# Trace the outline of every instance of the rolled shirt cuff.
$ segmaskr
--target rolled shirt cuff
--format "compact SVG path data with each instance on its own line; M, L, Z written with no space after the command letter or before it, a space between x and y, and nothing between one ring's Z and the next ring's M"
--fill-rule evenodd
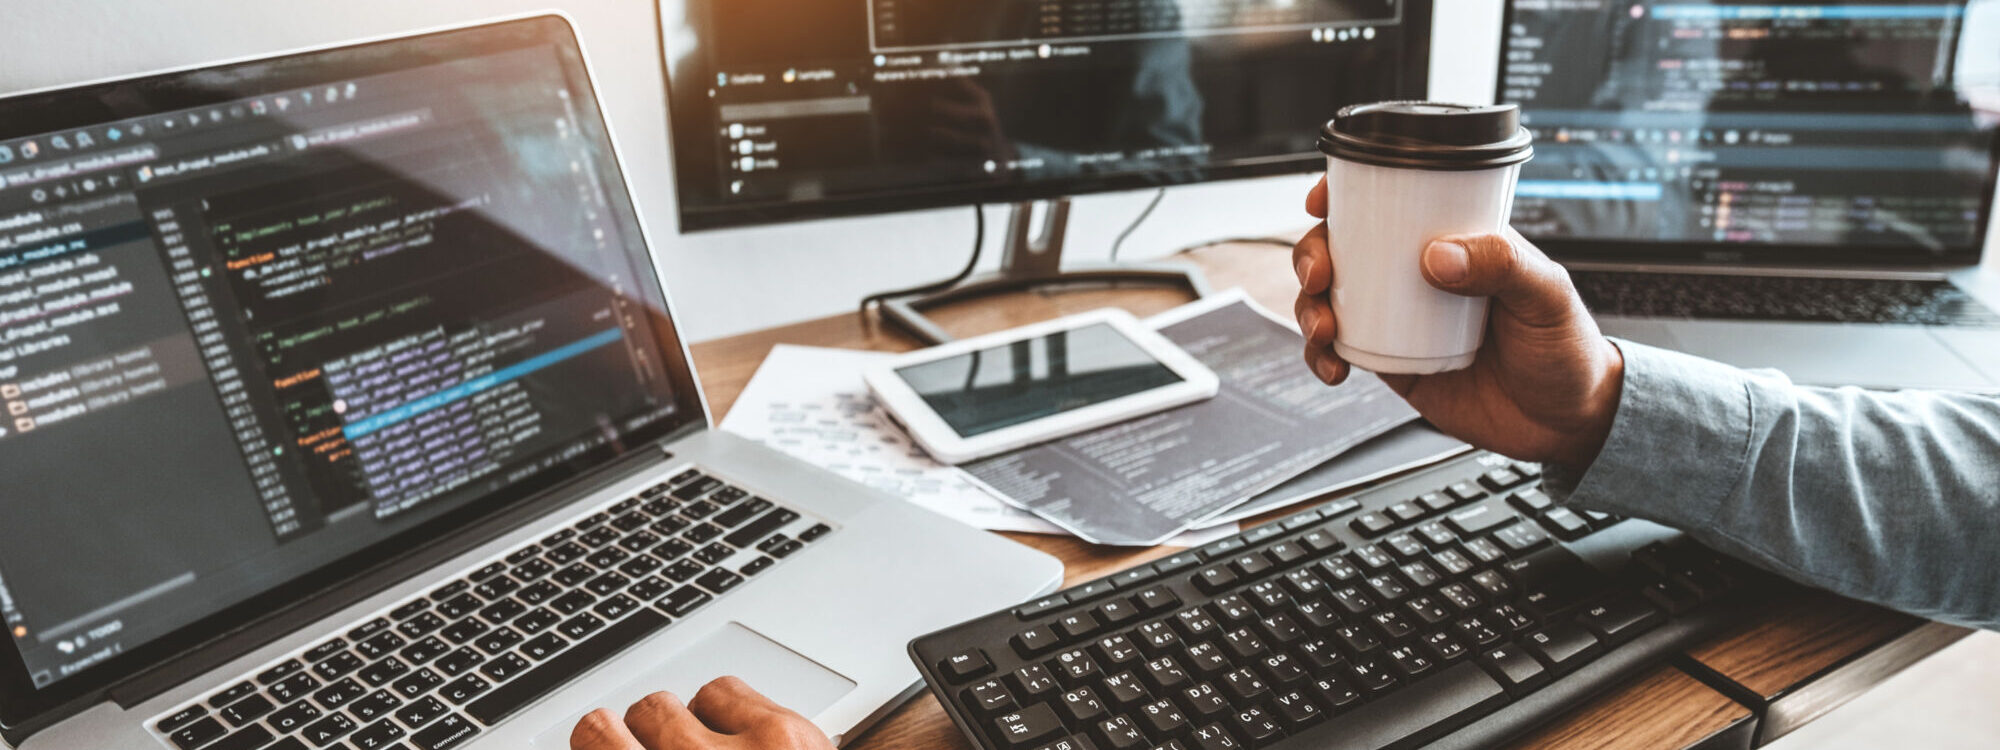
M1755 382L1780 375L1767 372L1752 373L1705 359L1614 338L1624 357L1623 389L1610 434L1596 459L1587 467L1545 466L1545 489L1556 501L1576 507L1648 519L1679 528L1700 528L1712 523L1718 506L1743 479L1752 446Z

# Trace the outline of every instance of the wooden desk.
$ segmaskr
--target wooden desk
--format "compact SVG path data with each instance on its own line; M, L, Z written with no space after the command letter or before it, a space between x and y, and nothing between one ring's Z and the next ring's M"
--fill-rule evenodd
M1577 709L1516 743L1522 748L1659 748L1747 746L1762 711L1847 665L1863 665L1844 690L1816 692L1814 704L1823 710L1852 696L1871 674L1877 680L1955 638L1956 629L1921 628L1922 620L1822 594L1807 594L1773 605L1744 627L1691 650L1682 667L1666 665ZM719 419L730 408L770 349L780 343L901 352L919 346L916 340L879 325L866 325L854 314L843 314L692 345L693 355L711 408ZM1121 307L1143 317L1188 301L1182 292L1163 289L1102 289L1049 293L1020 293L937 311L932 317L956 335L974 335L1107 306ZM1234 244L1198 249L1182 256L1204 269L1214 289L1241 287L1271 310L1290 311L1297 290L1288 249L1268 245ZM865 750L969 747L927 691L852 745ZM1178 550L1174 548L1134 549L1093 546L1071 537L1008 533L1008 537L1062 559L1068 584L1092 579ZM1249 521L1246 526L1278 517L1282 512Z

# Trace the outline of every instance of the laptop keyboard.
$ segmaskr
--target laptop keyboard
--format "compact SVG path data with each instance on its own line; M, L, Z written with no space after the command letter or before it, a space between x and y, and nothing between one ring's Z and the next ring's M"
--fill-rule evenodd
M1936 280L1857 279L1587 271L1572 271L1572 279L1588 307L1597 314L1650 317L1870 323L1945 326L2000 327L2000 316L1952 283Z
M1542 689L1602 689L1607 674L1575 674L1608 656L1663 659L1697 632L1690 617L1726 617L1733 609L1708 605L1723 597L1747 593L1758 578L1748 568L1663 531L1610 534L1621 518L1558 506L1538 488L1536 468L1478 453L1417 476L920 638L910 650L935 694L975 746L997 750L1228 750L1273 748L1410 748L1429 742ZM1621 563L1608 568L1583 562L1610 554ZM1541 700L1539 712L1570 702ZM1661 636L1634 643L1658 628Z
M397 604L344 633L285 658L196 704L186 706L154 721L151 727L180 750L446 750L457 747L627 647L721 597L831 531L831 527L692 468L661 484L584 514L568 527L471 568L470 572L419 597Z

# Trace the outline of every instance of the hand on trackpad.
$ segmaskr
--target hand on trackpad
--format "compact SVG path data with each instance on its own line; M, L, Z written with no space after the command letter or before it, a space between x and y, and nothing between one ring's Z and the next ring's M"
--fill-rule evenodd
M734 675L761 691L779 705L812 718L853 689L856 683L737 623L731 623L669 657L641 677L596 699L589 708L606 708L620 717L637 701L655 692L666 691L686 699L692 698L701 687L719 676ZM534 747L544 750L568 750L574 725L590 710L586 709L537 736Z

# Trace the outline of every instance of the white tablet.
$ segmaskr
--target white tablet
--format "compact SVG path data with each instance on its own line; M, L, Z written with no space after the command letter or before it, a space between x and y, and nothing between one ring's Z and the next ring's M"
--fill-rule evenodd
M1216 375L1188 353L1122 310L1109 308L950 343L900 356L869 369L864 377L876 399L936 459L954 465L1212 397L1219 387Z

